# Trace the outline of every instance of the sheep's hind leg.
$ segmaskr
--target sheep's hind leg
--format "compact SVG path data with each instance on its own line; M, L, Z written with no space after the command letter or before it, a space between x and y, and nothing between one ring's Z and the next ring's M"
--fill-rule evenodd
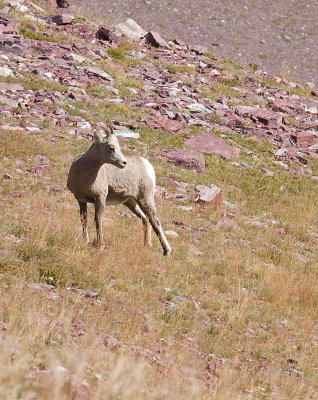
M87 203L84 202L78 201L80 209L80 214L82 226L83 234L82 232L84 240L86 240L86 244L89 244L89 238L87 222Z
M138 204L143 212L147 217L148 218L151 225L159 239L162 246L163 247L164 255L169 256L172 250L165 236L158 218L155 204L153 199L139 199Z
M134 214L142 220L144 232L144 245L150 248L152 247L151 236L151 226L147 218L136 202L132 200L128 200L128 201L124 203Z

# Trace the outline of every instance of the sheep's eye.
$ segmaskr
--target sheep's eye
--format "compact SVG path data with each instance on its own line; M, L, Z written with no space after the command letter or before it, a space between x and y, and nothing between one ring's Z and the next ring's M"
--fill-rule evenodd
M108 148L111 153L115 152L115 147L113 146L109 146Z

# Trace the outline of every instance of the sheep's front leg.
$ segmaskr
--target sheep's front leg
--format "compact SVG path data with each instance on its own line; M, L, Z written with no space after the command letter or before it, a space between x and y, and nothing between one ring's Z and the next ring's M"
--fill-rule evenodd
M102 223L102 218L105 207L105 199L101 197L95 199L95 220L97 236L97 247L101 248L103 246L103 242Z
M86 244L89 244L89 237L87 223L87 203L86 203L79 201L78 201L80 209L80 213L81 221L82 225L83 235L84 240L86 240Z

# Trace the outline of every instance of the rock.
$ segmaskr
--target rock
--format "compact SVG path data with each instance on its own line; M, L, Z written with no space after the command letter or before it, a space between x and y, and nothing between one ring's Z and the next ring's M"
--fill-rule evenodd
M87 72L96 76L101 77L101 78L109 81L113 81L113 78L103 70L97 67L92 67L90 66L85 68L86 72Z
M314 134L308 131L297 131L299 132L292 133L291 137L297 144L302 145L310 145L314 143L315 136L314 135Z
M171 237L179 237L179 234L176 232L172 230L168 230L164 231L165 235Z
M163 198L165 194L166 190L163 186L157 185L155 185L155 195L156 197L160 197Z
M221 205L222 201L222 189L213 184L209 187L204 185L197 185L195 189L199 192L196 198L195 197L195 201L199 202L208 203L212 205L217 206Z
M29 171L34 175L36 175L40 177L42 177L45 175L50 173L52 169L52 165L36 165L38 166L33 166Z
M100 40L104 40L110 42L111 44L120 45L122 40L120 40L122 39L109 29L103 26L100 26L96 33L96 37Z
M224 229L230 229L235 231L239 231L240 229L239 225L233 220L229 218L224 217L217 222L216 227Z
M70 55L65 58L73 60L79 63L85 62L86 58L77 54L73 53L70 54Z
M161 118L153 119L148 119L144 122L150 127L156 129L162 129L171 132L175 133L180 131L181 130L185 131L186 132L188 131L186 123L182 121L174 120L169 119L164 117L159 117Z
M10 83L0 82L0 90L3 91L11 91L9 92L23 91L24 89L23 85L19 83Z
M240 148L233 147L228 144L223 140L217 136L213 134L205 133L201 133L192 138L186 140L186 144L198 150L208 154L217 154L227 159L233 158L234 159L238 159L240 156Z
M261 228L267 228L268 226L268 224L263 222L257 221L244 221L244 224L249 226Z
M140 136L139 132L134 131L126 129L115 129L114 132L116 136L120 136L128 138L133 138L138 139Z
M170 47L164 39L162 39L159 33L153 31L149 31L145 37L147 43L155 47L157 47L170 48Z
M199 45L195 46L192 46L191 49L195 54L200 55L201 55L208 52L208 49L206 47Z
M69 6L69 4L67 0L56 0L57 7L60 8L68 8Z
M260 167L260 169L265 175L269 176L273 176L276 174L272 171L271 171L268 169L264 167Z
M1 96L0 94L0 104L5 105L12 107L18 107L19 103L16 101L9 98L5 96Z
M57 15L53 17L52 16L52 21L58 25L64 25L71 24L75 19L74 15L70 13L64 13Z
M44 283L36 282L34 283L29 283L28 286L30 288L38 290L54 291L55 289L56 288L52 285L51 285Z
M274 111L277 111L282 112L293 115L293 114L300 113L304 111L304 108L300 100L282 99L276 99L270 104Z
M241 116L250 118L255 121L263 124L270 128L277 128L282 122L282 115L279 114L273 111L268 110L263 108L259 108L254 106L236 106L232 108L235 113Z
M103 339L103 344L108 348L112 350L117 348L120 347L121 347L121 343L113 336L109 334L107 334Z
M197 102L194 102L194 103L187 105L186 108L193 112L201 112L205 114L211 114L212 112L211 110L204 106L204 105Z
M84 321L80 319L77 319L72 325L70 331L73 341L78 342L80 342L83 338L85 335L87 331L87 327Z
M13 76L13 72L10 68L6 67L0 67L0 76L4 77Z
M119 34L124 35L130 39L136 41L140 40L143 37L148 33L140 27L135 21L131 19L127 19L125 22L118 24L114 27L114 31Z
M181 149L176 149L172 148L170 149L166 149L161 153L161 157L170 163L174 164L174 165L204 173L205 171L205 158L201 153L189 150Z

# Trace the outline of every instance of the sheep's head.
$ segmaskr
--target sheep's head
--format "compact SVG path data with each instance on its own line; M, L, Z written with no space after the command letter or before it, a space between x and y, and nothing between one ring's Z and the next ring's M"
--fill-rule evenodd
M118 140L111 126L110 125L106 131L102 130L98 132L94 129L94 135L97 145L99 153L102 163L108 163L114 165L119 168L124 168L128 162L122 153L119 145Z

